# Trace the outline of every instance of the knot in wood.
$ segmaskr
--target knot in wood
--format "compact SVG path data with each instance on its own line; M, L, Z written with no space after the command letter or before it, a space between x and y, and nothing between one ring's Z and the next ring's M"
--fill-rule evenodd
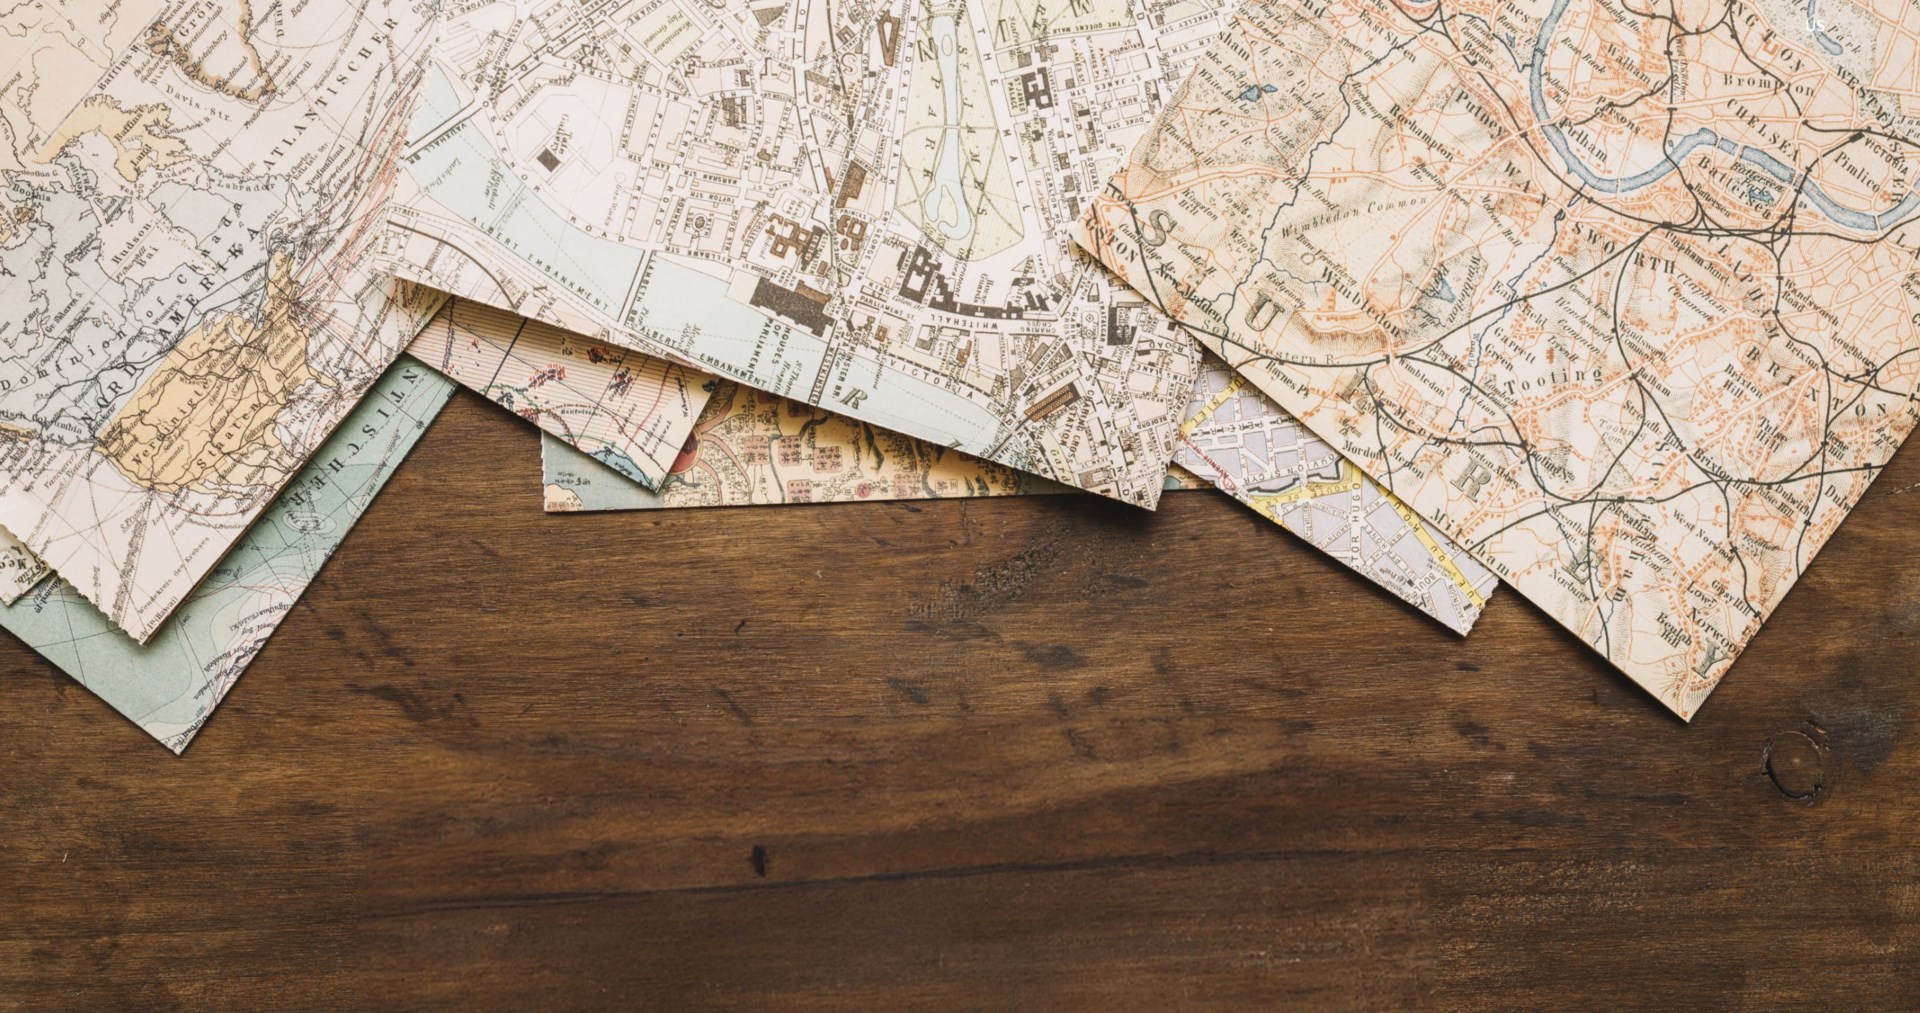
M1774 786L1787 798L1799 801L1813 801L1826 787L1826 766L1829 750L1801 731L1788 731L1777 734L1768 740L1764 754L1765 769Z

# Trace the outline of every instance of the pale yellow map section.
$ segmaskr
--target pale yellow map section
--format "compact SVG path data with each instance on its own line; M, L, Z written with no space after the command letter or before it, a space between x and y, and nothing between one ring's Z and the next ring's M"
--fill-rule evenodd
M708 507L986 497L1072 491L1065 487L1011 468L882 429L730 381L714 381L715 390L678 459L655 494L575 459L559 468L550 442L544 498L549 512L607 509Z
M20 541L4 529L0 529L0 605L10 605L30 590L50 572L49 568Z
M203 87L216 91L240 102L255 103L274 95L280 88L266 68L252 37L257 25L251 0L235 0L210 15L217 20L228 14L231 19L202 34L198 18L186 32L181 25L156 20L149 28L144 41L149 50L169 59L182 73ZM235 62L233 50L238 50L241 58Z

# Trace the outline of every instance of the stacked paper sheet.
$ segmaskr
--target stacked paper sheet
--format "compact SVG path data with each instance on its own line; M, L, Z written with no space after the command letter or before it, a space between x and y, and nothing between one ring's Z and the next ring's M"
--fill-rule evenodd
M0 331L0 623L176 751L183 750L458 383L541 431L546 509L554 513L1092 493L1151 510L1169 490L1217 488L1462 635L1505 580L1686 719L1695 712L1920 418L1920 163L1910 19L1896 9L1651 11L1549 0L1440 6L1370 0L1131 0L847 3L534 0L273 5L174 0L139 14L111 0L62 0L1 12L0 297L19 310Z

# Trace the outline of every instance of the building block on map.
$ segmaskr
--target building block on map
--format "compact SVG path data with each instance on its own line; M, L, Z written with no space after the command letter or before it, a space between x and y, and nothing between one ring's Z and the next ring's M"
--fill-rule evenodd
M1224 0L1091 0L1064 12L1029 0L941 5L920 3L656 4L630 18L602 17L584 0L499 0L466 5L448 19L407 149L384 257L402 276L960 452L1149 508L1156 504L1198 358L1189 339L1073 247L1076 215L1225 17Z

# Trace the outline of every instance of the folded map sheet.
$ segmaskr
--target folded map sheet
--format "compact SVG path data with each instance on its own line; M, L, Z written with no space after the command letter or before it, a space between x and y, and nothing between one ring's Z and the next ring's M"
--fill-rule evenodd
M635 482L654 489L673 465L709 395L709 378L678 364L566 332L547 324L470 301L450 300L412 342L408 352L456 381L530 421Z

